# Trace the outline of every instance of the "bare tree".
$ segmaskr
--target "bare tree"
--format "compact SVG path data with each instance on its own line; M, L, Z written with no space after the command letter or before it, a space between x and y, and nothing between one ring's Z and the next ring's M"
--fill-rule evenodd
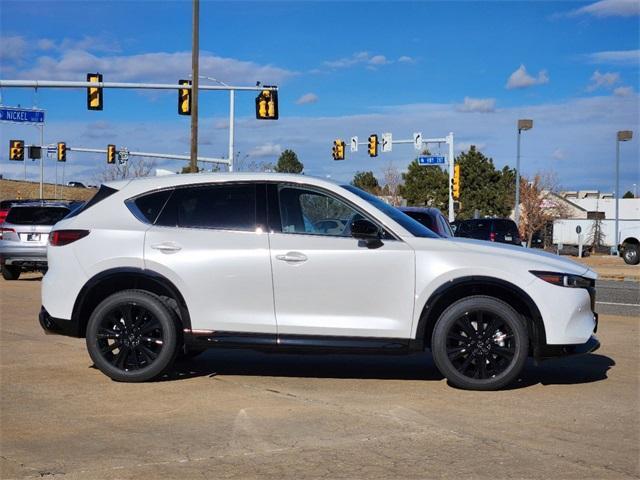
M530 248L534 233L544 229L548 223L556 219L567 215L568 209L557 194L558 188L554 173L543 172L535 175L531 181L521 176L520 191L521 212L519 229L522 238L525 238Z
M235 155L234 164L234 170L238 172L270 172L274 171L275 167L274 163L263 161L256 160L250 158L250 155L246 154L242 154L239 150Z
M391 162L382 170L383 176L383 181L384 183L383 192L389 195L392 205L397 206L399 205L399 188L402 182L402 177L398 169Z
M135 157L122 164L117 161L115 165L106 165L101 172L96 175L95 179L98 183L102 183L112 181L149 176L155 167L155 161L144 157Z

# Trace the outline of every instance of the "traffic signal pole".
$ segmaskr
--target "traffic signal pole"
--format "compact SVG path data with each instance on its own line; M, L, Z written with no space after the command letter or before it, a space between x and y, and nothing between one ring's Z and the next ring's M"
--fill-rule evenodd
M190 168L191 173L198 173L197 163L198 151L198 96L199 74L199 0L193 0L193 13L192 36L192 82L193 88L191 94L192 107L191 111Z

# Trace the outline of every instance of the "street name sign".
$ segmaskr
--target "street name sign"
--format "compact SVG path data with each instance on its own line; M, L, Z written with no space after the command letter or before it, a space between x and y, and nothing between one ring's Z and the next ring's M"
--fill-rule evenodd
M419 165L429 166L430 165L443 165L447 162L445 162L445 157L443 156L420 156L419 155L418 160Z
M27 109L0 106L0 121L5 121L23 123L44 123L45 115L45 110Z

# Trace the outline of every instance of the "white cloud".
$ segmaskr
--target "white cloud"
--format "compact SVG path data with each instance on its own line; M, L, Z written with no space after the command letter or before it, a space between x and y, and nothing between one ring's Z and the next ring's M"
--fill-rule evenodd
M545 70L541 70L536 77L531 76L526 70L526 68L522 63L518 69L517 69L510 75L506 85L506 89L512 89L527 88L536 85L545 84L549 82L549 76Z
M173 53L163 52L128 55L97 56L84 50L65 51L60 57L48 56L40 56L33 63L30 69L17 72L15 76L52 80L68 80L85 78L86 72L98 71L104 75L105 81L135 81L176 82L178 78L186 77L191 69L191 52L177 52ZM257 81L277 84L297 74L292 71L270 65L260 65L253 62L217 56L209 52L200 52L200 72L205 75L215 72L216 77L227 82L245 84Z
M50 39L42 38L44 39L39 39L36 44L37 48L40 50L47 51L52 50L56 48L56 45L54 41Z
M412 64L410 63L415 63L415 59L409 56L400 56L397 61L400 63L407 63Z
M601 0L596 2L571 11L567 14L568 16L585 15L592 15L598 17L603 17L620 16L624 17L640 15L640 2L637 0Z
M590 92L594 91L600 88L610 88L614 85L620 81L620 77L619 73L615 72L611 72L601 73L597 70L593 74L590 83L587 87L586 90Z
M1 38L0 45L0 60L9 61L20 61L27 51L28 47L27 41L21 36L7 36Z
M615 96L623 97L627 97L633 95L634 91L633 87L629 86L621 86L614 89L613 92Z
M566 158L566 152L562 149L560 148L556 148L552 153L552 158L555 160L562 160Z
M640 49L637 50L604 51L601 51L586 55L587 61L593 64L604 64L636 66L640 65Z
M352 56L334 60L322 62L325 66L334 69L346 68L358 65L366 65L371 68L375 68L379 66L390 64L392 61L387 59L386 56L378 54L372 56L369 52L364 51L355 53Z
M315 103L318 101L318 97L316 94L312 93L308 93L303 95L296 100L296 104L301 105L313 103Z
M465 97L463 104L457 106L457 110L461 112L466 112L473 113L471 112L485 113L494 112L495 110L496 98L477 98Z
M264 144L256 146L249 150L249 156L256 157L260 157L277 156L282 152L282 148L280 144L274 144L269 142Z

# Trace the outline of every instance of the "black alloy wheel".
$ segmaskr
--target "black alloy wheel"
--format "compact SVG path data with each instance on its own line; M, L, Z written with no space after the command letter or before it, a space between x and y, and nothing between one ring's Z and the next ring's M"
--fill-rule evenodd
M491 297L481 296L473 296L457 301L443 312L434 330L432 345L434 360L440 370L452 384L461 388L479 390L492 390L501 388L512 382L522 370L528 354L528 340L527 329L519 315L505 302Z
M114 380L135 382L149 380L161 374L173 361L176 355L177 333L173 314L160 298L146 291L129 290L114 294L103 301L92 314L87 330L87 345L91 358L99 369Z

